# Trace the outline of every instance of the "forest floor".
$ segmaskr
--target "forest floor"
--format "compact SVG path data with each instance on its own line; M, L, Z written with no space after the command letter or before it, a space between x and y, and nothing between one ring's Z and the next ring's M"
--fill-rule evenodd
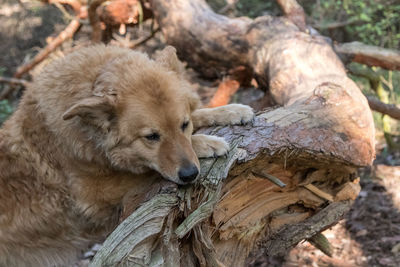
M395 151L387 152L382 141L378 141L377 151L385 151L378 155L373 167L360 170L362 190L351 211L340 223L323 232L333 246L334 252L332 257L328 257L305 241L299 244L286 255L264 259L253 264L253 266L336 266L340 267L353 266L400 266L400 153ZM0 52L0 75L11 76L19 65L28 60L46 44L46 38L54 36L67 25L68 21L56 7L48 5L43 5L38 2L29 2L22 0L23 7L14 0L0 0ZM201 96L204 102L208 101L215 91L219 81L205 81L198 77L193 70L188 72L191 80ZM87 43L90 30L87 26L83 26L79 33L71 40L64 43L50 58L59 56L70 51L72 47ZM261 92L254 89L241 89L233 99L237 102L243 102L250 104L261 96ZM162 45L162 36L159 34L139 49L150 52ZM11 103L16 103L20 93L16 92L9 97ZM132 32L132 37L138 36L138 32ZM125 38L119 41L124 42Z

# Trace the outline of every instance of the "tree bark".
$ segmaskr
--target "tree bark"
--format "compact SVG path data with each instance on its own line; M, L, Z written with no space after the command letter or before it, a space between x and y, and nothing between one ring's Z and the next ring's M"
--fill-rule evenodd
M370 165L374 158L374 127L371 113L367 101L355 84L347 77L344 67L329 44L322 37L309 35L285 18L262 17L252 20L245 18L230 19L213 12L204 1L172 0L168 1L152 0L153 12L168 43L176 47L181 58L206 76L218 76L241 66L254 76L260 85L269 90L275 101L280 107L259 112L251 125L216 127L200 130L201 133L223 136L232 146L226 158L201 160L201 179L197 186L166 190L161 186L153 192L153 198L141 205L152 211L150 215L133 203L133 213L127 219L136 223L123 222L109 238L102 250L96 256L92 266L104 266L122 263L129 266L134 264L154 266L243 266L250 253L255 256L264 254L273 255L287 250L302 240L309 238L338 221L348 209L360 190L356 176L357 167ZM122 245L124 251L117 256L111 252Z
M286 17L294 23L301 31L305 31L306 27L306 15L302 6L298 4L296 0L276 0Z

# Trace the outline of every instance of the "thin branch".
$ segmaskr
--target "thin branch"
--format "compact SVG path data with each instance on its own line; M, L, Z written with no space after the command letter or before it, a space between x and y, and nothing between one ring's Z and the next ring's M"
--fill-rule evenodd
M45 59L46 57L58 47L66 40L72 37L76 31L77 31L81 24L78 18L72 20L68 26L55 38L41 51L33 58L33 60L19 67L14 75L15 78L19 78Z
M344 27L353 24L358 23L361 21L354 19L349 19L349 20L341 22L334 22L323 24L318 24L316 23L311 26L313 27L320 30L328 29L330 30Z
M395 119L400 120L400 108L398 105L392 104L386 104L380 101L376 98L375 97L367 96L368 102L371 109L381 113L384 114L385 114Z
M160 31L160 29L159 27L157 28L156 29L151 31L150 35L139 39L134 42L131 43L129 47L130 48L132 49L137 47L145 43L152 38L153 38L156 33Z
M386 95L385 91L382 86L382 82L389 83L380 76L380 75L369 68L361 68L356 66L348 65L347 68L351 74L361 77L365 78L369 81L371 88L376 94L382 98L382 94ZM395 119L400 120L400 108L394 104L388 104L383 102L375 97L367 96L368 102L371 109L378 112L385 114ZM388 101L387 97L385 101ZM386 85L389 87L389 84Z
M356 62L370 66L376 66L381 67L385 69L392 70L400 70L400 51L389 49L368 45L358 42L350 42L352 43L336 44L333 46L337 54L346 62L352 61Z
M28 86L30 82L26 80L14 78L0 76L0 83L6 83L22 85L22 86L26 87Z

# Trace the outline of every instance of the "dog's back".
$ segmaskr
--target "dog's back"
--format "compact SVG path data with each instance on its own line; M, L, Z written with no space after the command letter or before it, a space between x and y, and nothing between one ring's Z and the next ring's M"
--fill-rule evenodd
M127 52L126 50L109 48L99 46L95 49L85 49L67 58L50 64L25 93L18 109L0 130L0 266L55 266L74 260L80 252L79 248L85 249L96 237L101 236L104 229L104 225L89 221L81 215L74 203L74 197L70 193L71 184L63 171L65 162L60 161L67 152L58 138L57 126L51 122L59 120L61 110L65 108L63 103L81 95L91 95L92 84L96 78L99 68L112 58ZM78 137L72 134L71 141Z

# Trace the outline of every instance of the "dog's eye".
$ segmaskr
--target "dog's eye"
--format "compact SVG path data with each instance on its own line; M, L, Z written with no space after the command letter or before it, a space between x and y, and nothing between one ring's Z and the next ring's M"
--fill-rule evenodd
M152 134L145 136L146 139L150 141L159 141L160 137L160 135L156 133L152 133Z
M185 130L188 126L189 125L189 121L187 121L183 123L181 127L182 131L186 131Z

